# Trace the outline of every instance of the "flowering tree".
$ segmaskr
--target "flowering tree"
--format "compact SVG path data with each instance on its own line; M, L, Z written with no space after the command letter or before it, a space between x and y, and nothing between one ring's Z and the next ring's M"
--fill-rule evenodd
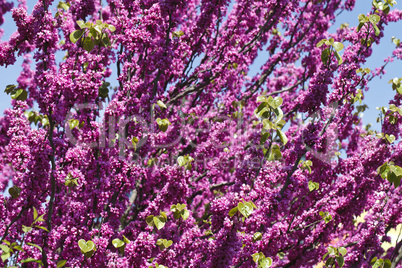
M353 8L354 0L316 0L294 1L240 0L145 0L135 1L117 0L99 1L77 0L55 3L48 0L38 1L29 15L24 0L15 5L0 0L0 24L4 13L11 11L18 30L9 40L0 44L0 65L14 65L17 56L24 56L21 73L14 85L8 85L5 90L12 100L12 109L7 109L0 121L0 230L1 264L6 267L311 267L320 262L329 267L401 267L402 245L401 240L385 251L380 245L390 240L388 232L402 222L401 190L399 186L402 175L402 146L399 142L402 123L401 99L402 93L401 78L390 81L396 92L388 107L381 110L381 132L375 132L362 125L359 115L366 107L361 102L372 78L383 73L383 67L371 72L364 65L374 46L379 43L387 23L402 20L402 12L394 8L394 0L374 0L371 12L356 17L356 25L342 25L334 34L327 31L338 13ZM265 62L256 76L249 77L250 66L262 52ZM396 47L389 60L402 58L399 39L393 39ZM356 218L365 212L364 220L356 223ZM55 55L60 52L66 53L64 58Z

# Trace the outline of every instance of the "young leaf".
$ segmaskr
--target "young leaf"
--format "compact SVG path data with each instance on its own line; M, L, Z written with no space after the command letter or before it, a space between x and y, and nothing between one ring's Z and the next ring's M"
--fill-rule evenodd
M125 246L125 245L124 241L121 240L117 238L115 239L114 240L113 238L112 243L115 248L119 248Z
M279 129L276 130L278 135L280 139L284 146L285 145L286 145L288 141L288 140L285 134Z
M256 232L253 236L252 241L253 239L253 243L254 242L262 240L262 234L260 232Z
M344 247L339 247L338 250L341 255L344 256L347 254L347 249Z
M38 215L38 213L35 207L33 207L33 220L35 221L37 219Z
M12 99L16 99L18 100L25 101L27 98L27 91L24 89L16 89L18 90L14 90L11 94L12 95L10 95Z
M342 58L341 57L337 51L334 51L334 54L338 61L338 65L342 64L343 62Z
M61 268L64 267L67 261L65 260L61 260L57 262L57 268Z
M334 48L337 52L341 51L344 47L342 43L338 42L334 42L333 46Z
M379 16L375 14L373 14L369 15L369 18L368 18L371 23L373 24L377 24L380 20L380 16Z
M316 45L317 48L318 46L318 48L322 46L327 40L328 39L323 39L319 41Z
M375 35L378 36L379 36L380 32L380 31L377 25L376 24L372 24L372 25L375 30Z
M151 215L147 217L146 220L147 224L152 227L154 226L154 221L153 220L154 216L152 215Z
M74 43L75 43L82 37L84 30L77 30L73 32L72 32L69 37L71 42Z
M160 99L159 101L158 99L157 104L160 108L167 109L167 107Z
M327 48L328 49L324 49L321 54L321 59L324 64L327 64L329 58L330 52L331 51Z
M87 52L91 52L94 48L95 44L92 38L87 36L83 40L83 47Z
M339 266L339 267L343 267L345 263L344 262L344 257L342 256L337 256L335 257L337 262Z
M23 225L22 224L22 229L24 233L26 233L32 230L32 227L27 226Z
M161 216L155 216L157 217L153 217L153 220L155 227L159 230L163 228L166 222L166 221L165 217Z
M87 26L86 26L84 21L80 20L79 20L75 22L77 23L77 25L82 29L87 28Z
M235 207L229 211L229 216L232 217L237 213L238 209L237 205L236 207Z
M39 246L39 245L27 242L27 246L28 245L38 248L42 253L42 247Z
M40 264L42 267L43 265L43 264L41 260L37 260L33 258L27 258L25 259L20 261L21 263L25 263L34 262Z

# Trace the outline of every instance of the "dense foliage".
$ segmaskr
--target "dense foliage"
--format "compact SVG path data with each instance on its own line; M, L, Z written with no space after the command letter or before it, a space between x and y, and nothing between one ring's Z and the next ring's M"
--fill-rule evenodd
M64 2L38 1L29 14L24 0L14 4L0 0L0 24L6 12L11 12L18 29L9 40L0 44L0 65L14 65L18 56L25 57L16 83L5 88L14 108L6 110L0 121L0 223L1 265L7 267L311 267L321 262L328 267L401 267L402 251L401 240L385 251L380 245L389 240L388 232L402 222L402 194L399 185L402 177L401 112L402 78L389 81L396 94L389 107L381 108L381 132L375 132L362 124L360 114L367 108L362 103L371 79L382 74L385 68L371 70L364 66L388 23L402 20L402 12L396 9L392 0L374 0L371 12L355 18L355 25L344 24L332 34L328 30L340 12L354 8L354 0L306 0L302 1L266 0L112 0L105 1L71 0ZM402 50L398 38L393 38L396 47L387 61L402 60ZM250 67L258 56L264 60L259 73L250 78ZM355 220L363 214L364 220Z

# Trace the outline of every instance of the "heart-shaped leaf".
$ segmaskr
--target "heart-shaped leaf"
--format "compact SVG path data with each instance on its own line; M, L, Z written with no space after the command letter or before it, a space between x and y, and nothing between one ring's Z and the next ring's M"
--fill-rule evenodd
M248 217L252 214L253 208L251 204L247 203L245 203L239 202L238 205L239 212L245 217L247 218Z
M24 89L16 89L18 90L14 90L11 94L11 98L14 99L20 100L23 101L27 99L27 91Z
M82 253L88 258L92 256L96 250L96 246L95 243L90 240L88 241L83 240L85 239L80 239L78 242L79 247Z
M162 229L165 225L166 221L165 217L161 216L155 216L157 217L153 217L153 221L155 226L158 230Z
M377 24L380 20L380 16L379 16L375 14L370 14L368 18L371 23L373 24Z
M264 258L263 258L259 260L258 265L259 268L267 268L271 266L272 264L272 259L268 257Z
M334 42L333 46L335 50L339 52L340 51L344 48L343 44L339 42Z
M146 220L147 224L152 227L154 226L154 221L153 220L154 216L152 215L151 215L147 217Z
M115 239L114 240L113 238L112 243L115 248L119 248L124 246L125 245L124 241L121 240L117 238Z
M338 250L341 255L344 256L347 254L347 249L344 247L339 247Z

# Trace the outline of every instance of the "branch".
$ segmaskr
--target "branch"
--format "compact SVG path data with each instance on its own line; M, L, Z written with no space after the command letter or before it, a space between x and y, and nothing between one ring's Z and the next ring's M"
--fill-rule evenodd
M24 207L26 208L23 208L15 218L11 221L9 225L8 224L3 235L1 239L0 240L0 244L2 243L5 238L6 236L7 238L8 232L10 228L17 220L21 218L23 212L28 209L28 207Z

